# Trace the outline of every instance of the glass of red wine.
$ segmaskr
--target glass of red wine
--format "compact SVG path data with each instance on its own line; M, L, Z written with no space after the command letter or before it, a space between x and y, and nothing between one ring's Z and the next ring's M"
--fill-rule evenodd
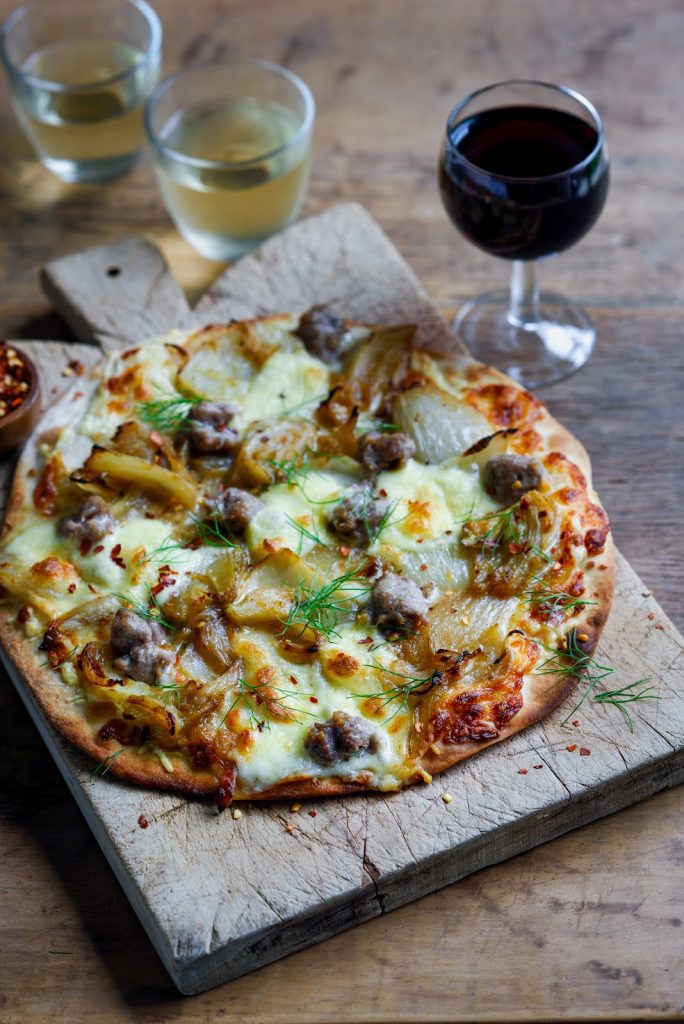
M488 253L513 261L510 290L485 293L465 304L452 325L475 357L503 370L527 388L554 383L576 371L588 360L594 346L595 329L588 315L571 300L553 293L538 292L535 261L566 249L583 237L597 220L606 200L609 177L609 162L601 118L589 100L567 87L534 81L510 80L477 90L456 105L449 116L439 163L439 183L443 203L452 222L466 238Z

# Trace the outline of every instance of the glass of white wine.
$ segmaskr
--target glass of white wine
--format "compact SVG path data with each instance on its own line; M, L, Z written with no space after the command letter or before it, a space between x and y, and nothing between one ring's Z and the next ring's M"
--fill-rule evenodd
M225 64L204 65L179 72L162 83L148 99L144 123L152 149L160 189L168 211L181 234L201 255L214 260L235 260L295 219L301 209L308 181L315 103L307 85L289 70L266 61L249 58Z
M158 78L161 58L162 29L158 17L145 0L30 0L8 17L0 31L0 54L10 81L15 111L26 135L42 163L60 179L71 182L95 182L111 179L128 171L144 148L143 104Z

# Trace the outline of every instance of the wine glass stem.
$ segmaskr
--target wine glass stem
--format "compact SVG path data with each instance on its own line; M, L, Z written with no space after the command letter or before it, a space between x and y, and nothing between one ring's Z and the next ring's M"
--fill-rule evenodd
M515 327L523 327L528 324L536 324L539 319L539 297L536 262L532 260L528 261L514 260L512 266L510 288L510 304L507 316L508 322Z

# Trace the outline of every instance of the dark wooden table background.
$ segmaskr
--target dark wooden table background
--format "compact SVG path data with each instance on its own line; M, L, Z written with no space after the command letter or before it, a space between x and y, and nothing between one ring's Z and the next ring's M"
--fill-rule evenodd
M165 27L165 67L252 52L285 64L305 77L316 95L318 110L314 168L307 213L346 198L364 202L388 232L447 313L477 291L505 281L508 267L475 251L455 234L442 210L435 183L435 160L447 112L459 97L479 85L517 75L564 82L586 92L603 112L612 155L612 187L604 216L576 249L542 266L543 283L578 298L592 310L598 326L598 347L587 369L541 396L591 451L597 485L612 518L618 544L681 630L684 625L683 465L684 323L683 244L684 4L677 0L291 0L154 0ZM31 1024L55 1019L96 1024L124 1021L363 1022L652 1020L684 1017L684 791L676 789L488 870L435 895L207 994L184 1000L176 994L9 683L0 681L0 721L4 738L0 760L0 1021ZM3 84L0 99L0 332L9 337L69 338L38 289L37 265L76 249L143 231L159 243L191 298L196 297L222 268L198 258L174 232L164 213L147 159L126 179L99 187L64 185L34 161L15 124ZM0 16L10 12L14 0L0 0Z

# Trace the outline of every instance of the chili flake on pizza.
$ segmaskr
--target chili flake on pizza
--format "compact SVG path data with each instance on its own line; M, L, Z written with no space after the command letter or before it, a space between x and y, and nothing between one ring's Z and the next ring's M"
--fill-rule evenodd
M222 806L233 800L397 789L423 779L539 720L568 696L577 678L548 671L567 652L591 653L611 604L614 569L607 519L590 486L587 454L534 397L491 368L422 351L415 346L413 326L364 327L318 309L168 336L112 356L48 413L19 463L8 508L0 560L0 637L45 712L69 739L124 779L193 795L212 794Z

